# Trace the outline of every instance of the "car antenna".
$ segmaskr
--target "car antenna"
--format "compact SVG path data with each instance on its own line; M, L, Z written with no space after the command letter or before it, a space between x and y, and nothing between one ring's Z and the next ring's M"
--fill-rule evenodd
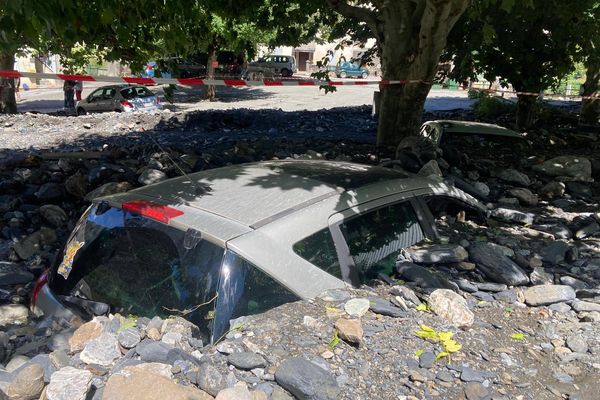
M204 194L209 191L207 186L199 186L180 166L170 155L161 145L154 137L153 132L148 136L154 143L167 157L180 172L185 178L187 178L190 183L194 188L195 195L200 195Z

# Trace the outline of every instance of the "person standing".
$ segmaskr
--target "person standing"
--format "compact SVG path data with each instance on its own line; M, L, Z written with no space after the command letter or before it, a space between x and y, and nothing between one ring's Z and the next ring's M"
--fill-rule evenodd
M69 109L74 108L74 90L75 82L71 80L65 80L63 85L64 97L64 106L65 110Z
M82 81L75 81L74 89L75 91L75 97L76 101L81 101L82 99L83 84Z
M20 94L21 79L22 78L18 77L14 79L14 89L16 101L19 102L21 101Z

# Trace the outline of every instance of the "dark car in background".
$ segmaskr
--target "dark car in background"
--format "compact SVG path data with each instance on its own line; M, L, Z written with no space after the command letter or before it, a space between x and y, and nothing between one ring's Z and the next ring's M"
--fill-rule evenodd
M356 64L348 62L343 62L336 68L335 73L338 78L343 78L350 77L366 79L369 75L369 70Z
M122 112L145 111L152 111L161 109L160 97L144 86L138 85L124 85L111 85L101 87L95 90L83 100L77 102L76 111L78 115L96 112L102 112L113 111Z

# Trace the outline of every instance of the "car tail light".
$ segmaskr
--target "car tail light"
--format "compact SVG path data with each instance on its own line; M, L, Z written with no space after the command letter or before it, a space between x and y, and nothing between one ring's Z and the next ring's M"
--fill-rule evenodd
M134 108L133 104L126 100L122 100L121 99L120 104L124 107Z
M184 214L185 213L174 208L149 201L143 200L134 200L122 204L121 208L125 211L130 211L155 220L166 223L173 218Z
M48 270L45 270L40 276L37 280L35 284L31 299L31 308L33 309L35 306L39 295L44 285L48 284Z

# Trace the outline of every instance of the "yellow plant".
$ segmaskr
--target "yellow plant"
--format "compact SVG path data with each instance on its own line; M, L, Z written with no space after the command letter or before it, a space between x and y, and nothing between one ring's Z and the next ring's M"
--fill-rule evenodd
M414 333L421 338L430 341L441 344L444 350L436 355L436 360L447 356L449 359L451 354L459 351L463 346L459 344L452 338L454 334L453 332L437 331L427 325L421 324L420 329Z

